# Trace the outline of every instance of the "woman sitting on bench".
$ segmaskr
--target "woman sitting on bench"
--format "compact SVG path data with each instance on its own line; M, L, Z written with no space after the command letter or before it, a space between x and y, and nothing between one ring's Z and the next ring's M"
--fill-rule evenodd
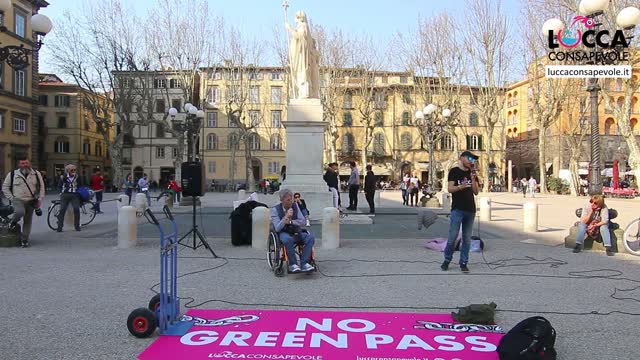
M598 232L601 236L608 256L614 256L611 246L611 238L609 230L609 210L606 206L602 195L593 195L588 204L583 208L580 220L576 241L576 245L573 251L574 253L578 253L582 251L586 235L597 240Z

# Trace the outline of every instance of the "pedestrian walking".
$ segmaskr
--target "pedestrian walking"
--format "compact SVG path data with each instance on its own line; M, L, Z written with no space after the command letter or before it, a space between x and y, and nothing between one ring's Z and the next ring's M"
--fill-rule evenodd
M126 177L123 183L124 193L126 195L129 197L128 205L132 204L131 203L133 192L135 185L133 178L133 176L130 172Z
M367 164L366 168L367 172L365 176L364 183L365 181L364 188L365 196L369 206L369 214L375 214L375 206L374 201L376 186L375 180L375 176L372 170L372 166Z
M104 214L101 210L100 205L103 199L104 185L104 178L101 173L100 169L96 169L91 179L91 187L96 197L95 209L98 214Z
M531 176L528 182L528 187L532 198L536 197L535 196L536 189L537 185L537 183L536 179L532 176Z
M349 191L349 207L346 209L349 210L356 211L358 203L358 194L360 186L360 174L355 162L356 161L351 161L350 164L351 169L351 173L350 177L348 181Z

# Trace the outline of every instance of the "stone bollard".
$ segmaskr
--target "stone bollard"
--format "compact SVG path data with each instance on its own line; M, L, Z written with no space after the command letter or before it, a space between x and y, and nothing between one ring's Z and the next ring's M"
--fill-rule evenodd
M524 229L523 227L524 232L538 232L538 204L534 202L528 201L523 206L523 215Z
M381 191L380 190L376 190L374 194L374 205L376 209L380 208Z
M267 246L269 234L270 224L270 209L265 207L255 207L252 212L252 236L251 243L253 249L263 250L267 250Z
M144 212L147 208L148 207L146 195L143 193L137 193L135 197L135 206L140 212Z
M322 239L321 244L323 249L334 249L339 248L340 244L340 226L339 213L338 209L332 207L328 207L323 209L322 229Z
M123 194L118 196L118 201L117 206L118 204L118 210L124 206L130 206L129 203L129 196L125 194Z
M448 213L451 212L451 194L447 192L443 192L445 193L442 193L442 205L443 211Z
M480 204L480 220L483 221L491 221L491 199L487 197L481 197L479 202Z
M122 207L119 212L118 217L118 238L117 247L122 249L129 248L136 246L137 242L137 225L136 208L127 205Z
M238 200L246 200L247 196L246 195L246 191L242 189L238 191Z

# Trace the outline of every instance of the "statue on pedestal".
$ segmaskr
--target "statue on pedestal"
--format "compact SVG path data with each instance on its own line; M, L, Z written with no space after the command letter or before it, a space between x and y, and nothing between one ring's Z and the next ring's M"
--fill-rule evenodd
M290 34L289 55L289 66L291 82L291 97L294 99L319 98L319 55L316 42L312 37L305 13L302 11L297 11L295 19L297 28L293 29L285 19L285 26ZM286 18L286 9L289 5L285 1L284 5Z

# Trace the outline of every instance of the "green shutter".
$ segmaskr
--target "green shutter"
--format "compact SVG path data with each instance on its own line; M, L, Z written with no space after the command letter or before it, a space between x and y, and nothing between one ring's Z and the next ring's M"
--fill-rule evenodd
M478 150L483 150L483 137L482 135L478 135Z
M471 137L470 135L466 135L466 148L467 150L471 148Z

